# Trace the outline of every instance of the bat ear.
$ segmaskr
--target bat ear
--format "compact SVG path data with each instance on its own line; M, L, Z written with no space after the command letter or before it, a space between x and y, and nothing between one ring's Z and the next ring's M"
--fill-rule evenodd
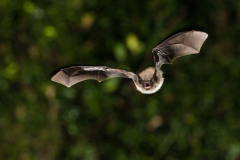
M139 79L140 78L141 80L141 77L140 77L138 72L136 72L136 73Z
M158 78L156 74L156 68L155 71L153 75L152 80L153 81L157 82Z
M141 84L143 83L143 81L138 73L139 72L136 73L138 78L138 83Z

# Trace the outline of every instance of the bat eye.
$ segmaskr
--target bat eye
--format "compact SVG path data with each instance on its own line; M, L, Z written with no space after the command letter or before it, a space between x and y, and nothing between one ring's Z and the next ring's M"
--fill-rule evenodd
M139 77L138 79L138 83L142 85L144 88L144 81Z
M156 75L156 74L154 74L153 79L156 83L158 79Z
M153 86L153 85L155 82L156 81L152 78L150 82L151 86Z
M138 83L143 85L144 87L144 82L143 81L137 72L138 79Z
M156 74L156 70L155 73L154 73L152 78L151 81L152 82L157 82L158 80L158 78Z

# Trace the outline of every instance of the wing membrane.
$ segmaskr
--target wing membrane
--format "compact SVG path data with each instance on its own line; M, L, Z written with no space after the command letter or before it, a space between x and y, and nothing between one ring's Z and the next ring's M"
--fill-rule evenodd
M204 32L196 31L189 31L187 32L182 32L172 36L161 43L152 50L153 54L153 58L154 60L155 66L160 68L162 64L170 64L178 57L184 56L187 55L199 53L202 45L208 36L208 34Z
M99 82L103 81L109 78L117 77L130 78L132 79L135 74L122 69L112 68L104 66L75 66L71 67L62 69L57 73L53 76L51 80L64 85L68 87L70 87L75 84L82 81L90 79L96 80Z

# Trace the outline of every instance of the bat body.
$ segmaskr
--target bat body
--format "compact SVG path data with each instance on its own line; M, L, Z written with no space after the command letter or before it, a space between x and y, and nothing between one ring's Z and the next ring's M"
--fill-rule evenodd
M187 55L199 53L202 45L208 36L205 32L195 31L190 31L186 32L181 32L167 39L154 48L152 50L153 58L155 67L151 67L147 68L140 73L135 74L122 69L108 67L106 66L75 66L67 68L62 69L57 73L53 76L51 80L59 83L69 87L77 83L85 80L92 79L96 80L99 82L110 78L117 77L129 78L132 79L136 87L141 93L148 94L154 93L160 89L164 81L164 79L162 75L162 71L160 69L163 64L171 64L176 58Z
M137 81L134 81L135 87L136 85L137 90L145 94L149 94L154 93L160 89L164 81L164 78L162 76L162 71L159 69L155 69L154 67L151 67L147 68L140 73L137 79Z

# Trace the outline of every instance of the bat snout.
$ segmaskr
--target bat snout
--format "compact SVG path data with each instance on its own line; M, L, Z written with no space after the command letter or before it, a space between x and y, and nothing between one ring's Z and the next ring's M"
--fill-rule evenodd
M145 82L144 85L145 85L145 89L147 89L147 90L151 88L152 87L150 83L151 82Z

